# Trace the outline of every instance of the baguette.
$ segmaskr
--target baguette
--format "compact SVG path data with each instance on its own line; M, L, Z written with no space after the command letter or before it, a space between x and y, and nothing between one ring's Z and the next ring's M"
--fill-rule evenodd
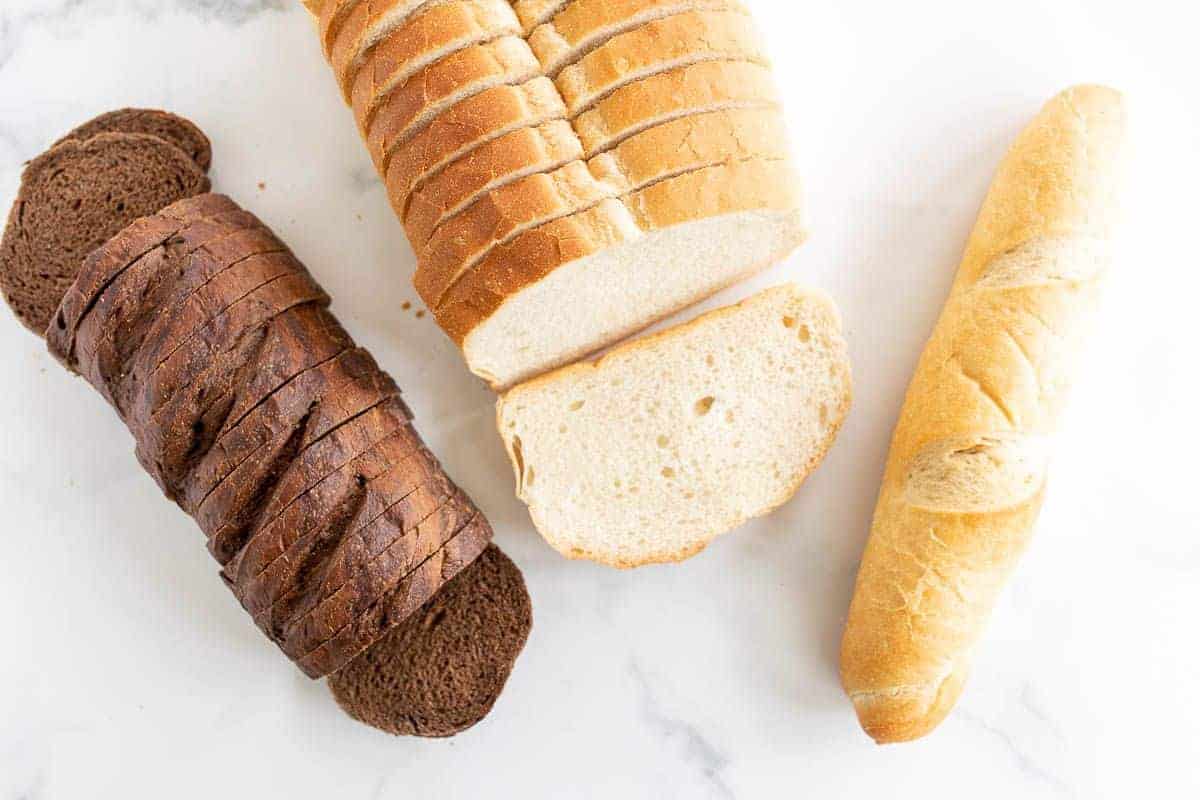
M584 54L604 44L607 40L650 22L681 13L701 10L746 12L737 0L578 0L563 8L549 20L536 28L527 37L530 46L548 75L553 76Z
M496 247L504 245L526 230L590 207L604 199L631 194L655 183L699 169L758 158L780 160L786 157L786 137L780 116L773 111L761 112L725 112L683 119L649 130L587 164L574 162L552 172L532 176L485 195L437 231L422 251L414 284L428 306L436 309L449 288Z
M567 110L549 78L539 77L519 86L496 87L460 102L431 122L385 161L386 183L389 200L402 220L412 190L438 173L459 158L481 146L519 129L563 118Z
M820 462L833 441L850 405L850 373L837 310L827 297L786 284L664 332L619 347L594 363L577 364L524 383L507 393L497 402L497 424L513 466L518 496L527 503L538 530L562 555L625 568L685 559L701 551L714 538L785 503Z
M555 81L572 116L586 111L597 102L626 84L688 64L719 60L743 60L764 64L768 63L761 39L751 19L743 13L726 11L722 12L689 12L647 23L641 27L615 37L598 49L561 71Z
M440 325L463 348L469 367L495 387L506 387L596 351L781 260L799 245L805 236L797 179L785 162L754 160L701 169L651 186L626 197L534 229L491 251L487 258L454 284L435 313Z
M420 71L404 84L391 92L380 104L366 135L367 144L378 168L385 173L392 153L452 106L494 87L522 83L539 75L539 65L523 40L516 37L504 37L497 40L458 51Z
M415 252L422 250L432 234L446 219L459 213L478 197L533 174L551 171L583 157L583 151L578 138L567 121L559 119L536 126L519 129L479 147L452 163L410 196L402 217L409 240Z
M600 153L651 127L686 116L726 109L776 107L778 100L770 70L762 65L745 61L709 61L677 68L624 86L571 121L587 157Z
M1016 141L1001 164L972 233L945 308L922 355L897 424L867 547L861 565L842 645L841 676L864 730L879 743L907 741L928 734L946 717L964 688L972 653L1003 585L1030 539L1045 491L1047 459L1045 440L1057 427L1079 348L1097 308L1100 285L1108 265L1124 143L1124 113L1120 94L1107 88L1080 85L1053 98Z
M381 40L354 75L350 89L350 103L362 131L367 131L379 105L393 89L402 85L424 68L460 50L501 37L520 34L520 26L509 4L503 0L464 0L429 7Z

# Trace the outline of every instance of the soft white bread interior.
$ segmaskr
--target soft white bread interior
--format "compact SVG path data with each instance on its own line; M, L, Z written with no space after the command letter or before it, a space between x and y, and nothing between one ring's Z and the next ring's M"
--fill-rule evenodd
M825 295L786 284L664 332L622 346L597 361L564 368L514 388L498 401L498 426L515 471L518 495L528 506L539 531L561 554L625 568L684 559L701 551L714 538L785 503L820 462L834 440L851 402L850 372L836 308Z
M948 301L916 369L895 433L843 640L841 678L865 731L880 743L912 740L931 732L951 710L964 687L972 654L1001 590L1031 536L1045 490L1047 463L1046 437L1056 429L1077 358L1098 305L1100 285L1108 266L1124 151L1125 119L1121 95L1108 88L1080 85L1053 98L1021 134L1001 164L973 230Z
M591 354L783 259L803 242L805 231L798 180L785 161L750 160L697 170L524 233L493 251L453 285L434 312L443 328L461 343L469 368L499 389Z

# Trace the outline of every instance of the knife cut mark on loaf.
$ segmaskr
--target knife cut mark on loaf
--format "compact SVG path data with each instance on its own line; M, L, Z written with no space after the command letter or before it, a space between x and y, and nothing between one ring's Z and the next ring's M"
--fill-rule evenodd
M744 14L748 13L737 0L607 0L577 0L563 7L550 19L536 27L527 37L529 45L542 64L547 75L553 78L563 69L575 63L616 37L648 23L684 13L700 11L730 11Z
M735 12L687 12L652 22L615 37L576 63L562 70L555 80L572 117L587 111L625 85L680 67L707 61L747 61L769 65L760 37L751 19L744 14Z
M435 232L419 256L414 284L427 304L436 311L448 291L496 247L503 246L527 230L593 207L606 199L626 197L697 170L758 159L783 161L788 153L781 119L773 112L720 113L713 115L683 119L648 131L617 149L587 162L575 161L557 170L524 178L479 197Z
M388 94L434 63L469 47L520 34L520 26L509 4L503 0L467 0L463 2L443 3L425 7L407 24L395 29L362 57L361 65L353 74L350 92L350 102L361 130L368 131L380 104Z

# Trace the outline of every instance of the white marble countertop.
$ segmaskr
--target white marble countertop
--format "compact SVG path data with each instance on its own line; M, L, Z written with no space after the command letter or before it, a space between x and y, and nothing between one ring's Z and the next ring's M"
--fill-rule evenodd
M4 0L0 5L0 205L7 209L24 160L92 113L124 105L162 106L194 118L215 140L214 182L273 224L331 291L342 320L400 381L433 448L494 521L499 541L524 569L535 604L535 630L504 695L487 721L452 741L394 740L350 721L259 634L221 583L192 523L164 500L134 461L130 437L91 388L61 371L33 337L0 313L0 489L4 550L0 565L0 800L55 798L774 798L1200 797L1200 516L1197 511L1197 187L1200 183L1200 99L1195 14L1167 0L1012 0L1003 4L752 1L772 41L811 205L813 240L785 266L720 298L724 302L788 277L828 289L843 309L855 365L857 403L836 449L791 504L683 565L623 573L560 559L537 536L512 492L510 471L492 427L493 403L428 317L402 310L413 260L317 48L308 17L290 0ZM835 677L839 637L893 422L915 359L941 304L980 200L1004 148L1044 99L1074 81L1110 82L1131 93L1141 149L1128 240L1062 436L1038 537L999 606L959 709L931 738L913 745L877 749L860 731Z

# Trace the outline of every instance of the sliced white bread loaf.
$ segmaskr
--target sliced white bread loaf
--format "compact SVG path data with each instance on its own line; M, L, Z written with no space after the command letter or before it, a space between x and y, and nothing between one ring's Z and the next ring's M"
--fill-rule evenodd
M851 376L837 310L827 296L786 284L657 335L621 346L595 362L568 367L516 387L498 400L497 424L514 468L518 496L527 503L538 530L563 555L624 568L681 560L697 554L716 537L787 502L823 458L833 442L851 403Z
M453 283L483 260L490 251L509 242L527 230L586 209L607 198L626 196L646 187L698 169L757 158L779 160L787 158L787 134L779 113L769 109L725 111L685 118L648 130L588 163L576 161L551 172L530 176L483 195L436 231L419 254L415 286L429 307L436 309Z
M710 167L662 181L632 194L534 229L497 248L453 285L434 312L442 328L462 346L469 368L496 388L503 388L588 355L782 260L801 244L805 236L799 180L786 161L753 160Z
M421 252L433 232L446 218L456 215L481 194L503 187L530 175L550 171L582 158L583 154L579 139L567 121L562 119L515 131L479 147L452 163L410 196L403 215L406 232L415 252Z
M724 109L776 107L778 99L770 69L756 63L741 61L709 61L681 67L623 86L586 112L574 118L573 126L588 157L614 146L646 129L681 117Z
M762 41L750 17L740 12L726 11L716 12L700 11L680 14L651 22L615 37L559 73L555 81L572 116L581 113L623 85L688 64L719 60L745 60L766 65L768 61Z
M424 68L460 50L504 36L512 36L521 34L520 25L507 0L459 0L425 7L378 42L352 77L350 93L352 107L361 130L367 130L377 108L391 90L403 84Z
M490 89L460 102L433 120L387 159L381 154L371 153L385 177L390 202L402 219L410 194L414 188L433 178L456 160L486 144L515 131L563 118L567 112L560 96L549 78L539 77L518 86L505 85Z
M372 153L385 168L391 153L452 106L494 87L522 83L540 75L540 66L524 41L517 37L509 36L460 50L425 68L385 96L373 117L365 139Z
M612 38L649 22L685 12L701 10L730 10L746 13L738 0L577 0L560 9L552 18L535 28L527 37L529 44L548 75L555 76L559 71Z

